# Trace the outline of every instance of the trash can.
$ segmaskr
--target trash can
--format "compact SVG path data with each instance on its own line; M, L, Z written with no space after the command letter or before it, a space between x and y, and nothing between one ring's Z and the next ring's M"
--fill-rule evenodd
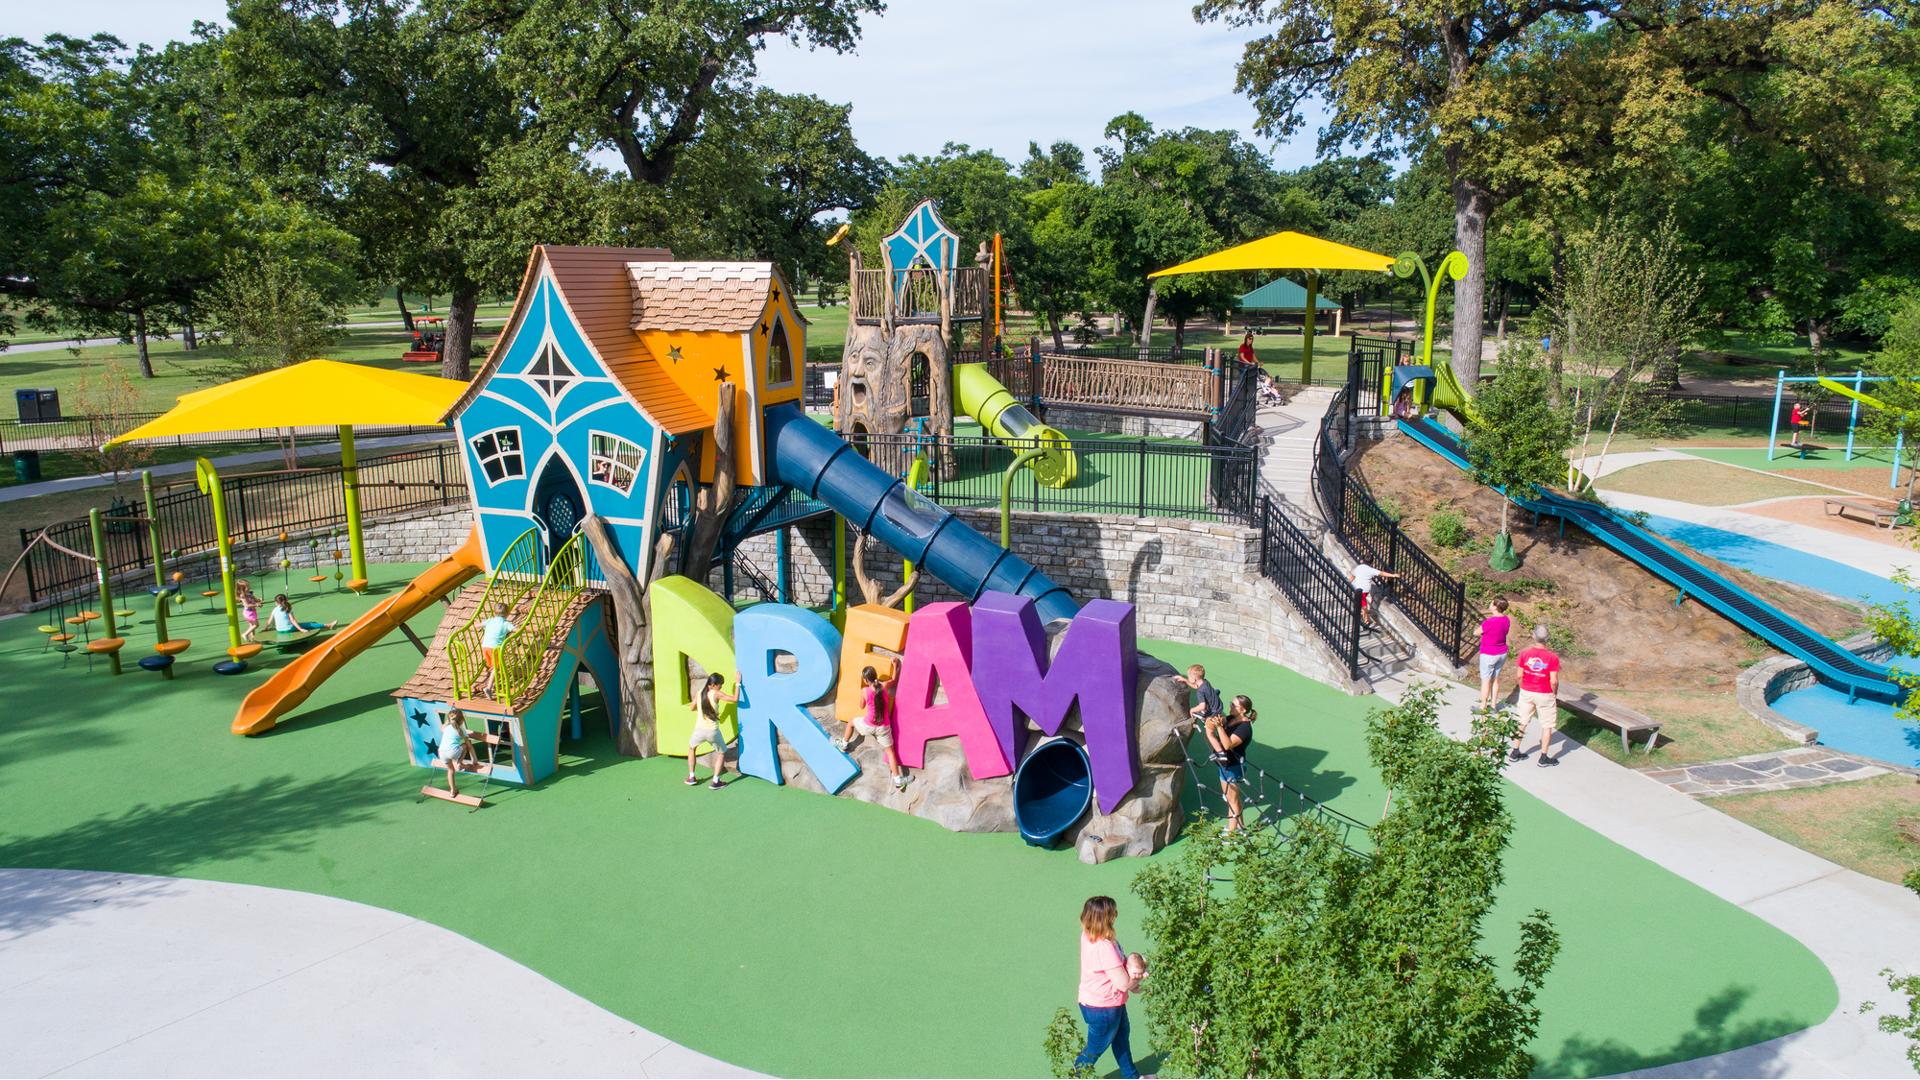
M14 451L14 471L18 482L26 483L40 480L42 476L39 451L32 450Z
M23 423L34 423L58 421L61 417L58 391L53 389L16 389L16 403L19 421Z

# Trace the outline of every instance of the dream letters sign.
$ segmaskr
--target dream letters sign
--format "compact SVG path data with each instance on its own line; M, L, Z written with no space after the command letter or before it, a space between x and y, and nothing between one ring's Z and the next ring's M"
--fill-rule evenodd
M793 605L760 604L738 612L703 586L684 577L667 577L650 585L658 740L662 753L682 755L693 723L687 661L728 676L737 670L739 757L741 772L782 784L776 736L785 738L827 790L836 792L859 773L859 765L837 748L806 707L831 697L837 719L848 720L860 710L859 671L870 664L884 677L895 674L889 653L901 655L895 693L896 748L906 768L923 768L928 742L956 737L976 780L1008 776L1026 754L1026 719L1048 735L1056 734L1077 702L1100 812L1111 813L1135 786L1139 769L1136 732L1138 659L1133 605L1109 600L1091 600L1072 621L1051 661L1045 632L1030 598L988 591L976 604L938 603L923 606L911 615L869 604L848 609L845 635L817 613Z

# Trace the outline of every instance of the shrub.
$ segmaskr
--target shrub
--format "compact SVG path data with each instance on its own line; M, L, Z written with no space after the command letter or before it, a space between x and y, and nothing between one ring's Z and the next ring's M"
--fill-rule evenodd
M1093 1068L1076 1065L1076 1058L1085 1045L1085 1037L1071 1009L1062 1006L1056 1012L1047 1027L1043 1047L1053 1075L1058 1078L1078 1078L1090 1076Z
M1454 549L1465 546L1471 538L1464 516L1460 511L1449 507L1436 510L1428 519L1428 529L1432 540L1442 548Z

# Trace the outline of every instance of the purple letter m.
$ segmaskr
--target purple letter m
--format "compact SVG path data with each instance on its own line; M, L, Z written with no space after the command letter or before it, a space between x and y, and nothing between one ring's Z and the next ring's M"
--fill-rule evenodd
M1139 776L1136 729L1138 664L1134 605L1100 598L1088 602L1073 619L1056 656L1048 663L1047 639L1030 598L989 591L972 605L975 684L995 733L1010 761L1017 762L1024 753L1025 729L1015 710L1050 735L1057 733L1077 698L1100 812L1110 814L1131 791Z

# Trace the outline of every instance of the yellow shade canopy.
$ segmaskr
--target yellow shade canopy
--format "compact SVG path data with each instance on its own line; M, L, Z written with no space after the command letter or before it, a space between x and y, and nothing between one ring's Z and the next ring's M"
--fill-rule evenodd
M400 425L435 426L466 387L465 382L324 359L314 359L180 396L175 407L159 417L109 441L108 446L137 440L261 428L321 426Z
M1149 274L1149 278L1208 272L1285 270L1291 269L1327 271L1344 270L1385 272L1391 269L1395 260L1391 257L1293 231L1283 231Z

